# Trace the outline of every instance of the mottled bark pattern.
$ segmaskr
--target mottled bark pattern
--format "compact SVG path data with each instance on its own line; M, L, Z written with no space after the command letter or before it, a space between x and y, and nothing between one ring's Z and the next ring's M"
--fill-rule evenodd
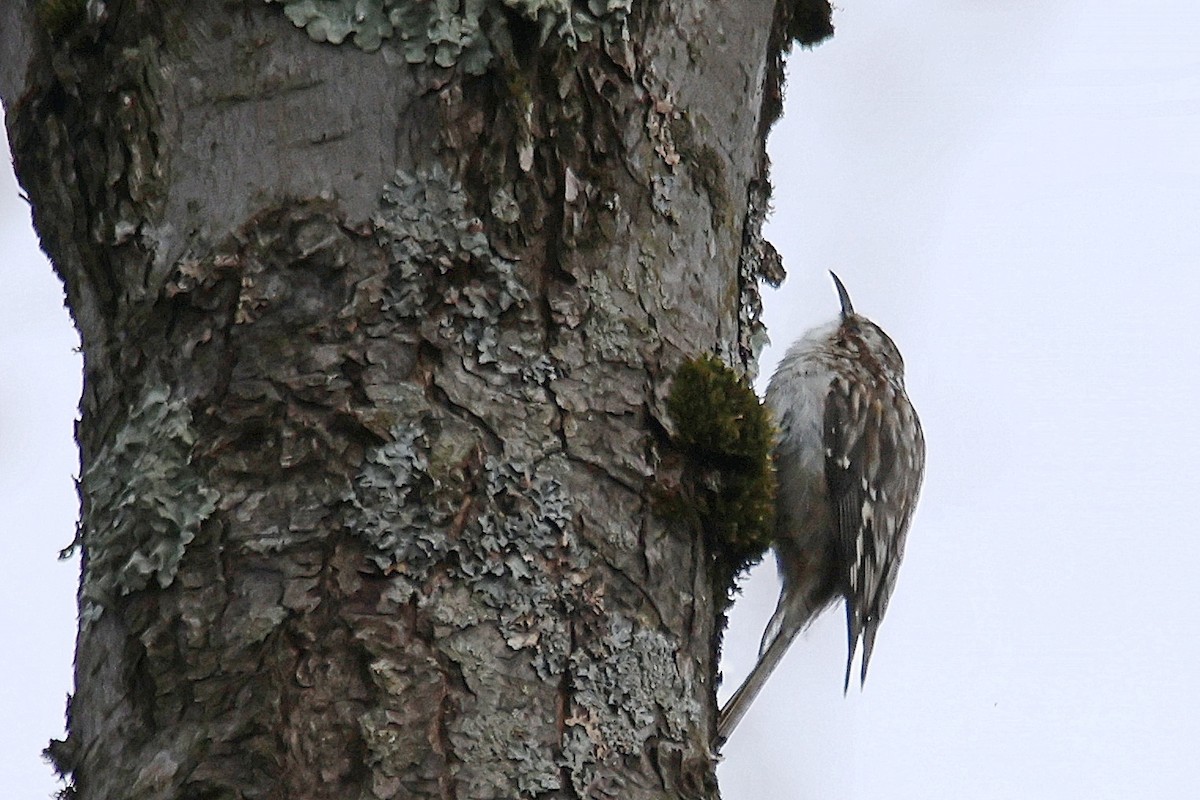
M748 370L758 332L757 281L778 263L759 234L766 196L764 136L777 109L781 50L829 24L825 3L636 2L628 14L588 7L626 36L562 34L533 3L485 5L490 58L481 74L407 60L385 40L377 52L311 42L275 3L166 3L120 0L79 29L47 34L23 8L0 13L2 52L31 66L0 73L17 166L82 336L86 370L81 425L84 575L70 739L51 749L81 798L306 798L715 797L710 752L718 623L702 544L694 531L655 515L652 497L667 445L663 404L673 369L686 357L713 351Z

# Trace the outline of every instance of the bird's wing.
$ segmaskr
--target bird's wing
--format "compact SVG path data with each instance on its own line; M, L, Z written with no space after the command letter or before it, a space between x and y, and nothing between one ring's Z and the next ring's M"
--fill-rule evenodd
M886 383L879 384L837 377L831 383L825 409L824 433L826 481L836 529L836 547L847 572L839 578L846 599L849 645L846 674L846 688L858 640L863 642L862 681L865 677L878 624L886 611L905 544L905 538L923 476L924 442L919 420L902 388Z

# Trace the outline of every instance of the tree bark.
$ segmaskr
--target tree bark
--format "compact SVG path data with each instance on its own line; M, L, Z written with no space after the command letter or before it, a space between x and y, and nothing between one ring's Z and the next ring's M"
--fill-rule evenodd
M0 81L18 172L81 335L86 370L80 423L83 577L69 737L48 749L78 798L716 797L711 741L723 588L708 583L709 552L694 527L656 513L656 494L678 476L663 405L674 369L686 358L709 351L750 372L761 340L757 281L781 278L777 257L760 235L769 193L764 138L779 109L782 55L794 39L808 44L830 33L827 2L553 2L549 0L200 2L41 0L0 10Z

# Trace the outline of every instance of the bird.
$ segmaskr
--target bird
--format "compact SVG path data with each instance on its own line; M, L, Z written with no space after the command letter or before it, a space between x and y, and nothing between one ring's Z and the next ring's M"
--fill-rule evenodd
M831 271L842 308L838 319L809 330L790 346L769 382L764 401L778 427L773 455L778 482L776 526L773 546L782 587L777 606L765 630L755 667L718 714L717 745L727 741L796 636L824 610L844 598L849 642L843 691L848 691L856 649L862 650L860 685L864 684L877 633L893 590L924 474L925 442L919 418L905 391L903 358L893 341L878 325L855 311L843 282Z

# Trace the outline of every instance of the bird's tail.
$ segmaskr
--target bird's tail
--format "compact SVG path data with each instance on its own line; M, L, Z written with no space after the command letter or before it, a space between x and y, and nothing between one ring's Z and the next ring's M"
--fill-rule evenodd
M781 626L771 640L761 651L757 662L749 675L721 710L718 719L718 726L716 743L718 747L728 739L751 705L780 661L802 626Z

